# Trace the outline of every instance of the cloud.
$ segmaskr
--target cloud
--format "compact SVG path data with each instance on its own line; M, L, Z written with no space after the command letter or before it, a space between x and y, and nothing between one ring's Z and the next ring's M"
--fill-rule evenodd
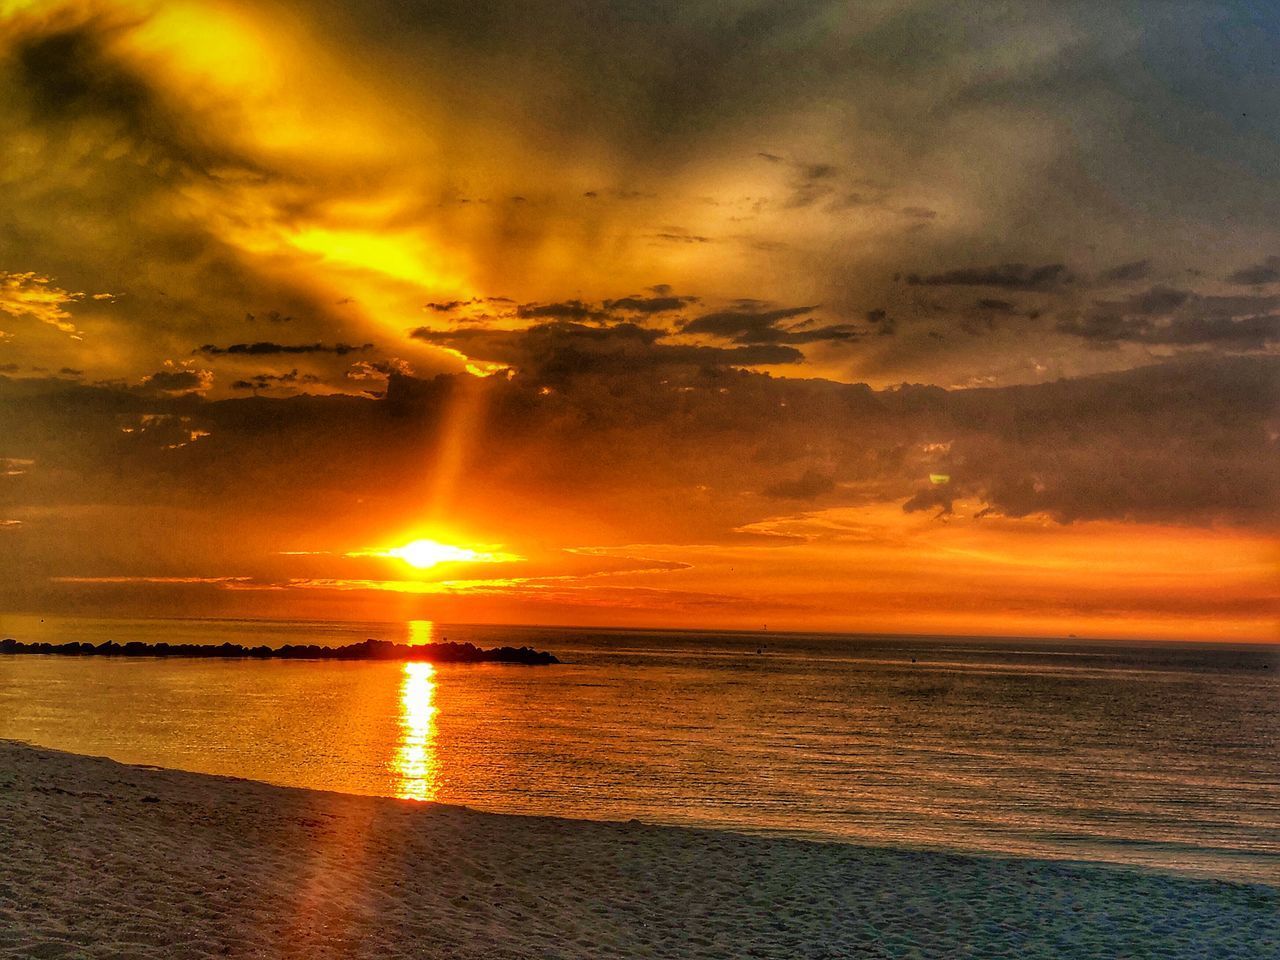
M286 321L318 341L331 334L326 326L336 312L333 295L295 270L286 240L313 219L318 188L314 167L262 147L258 109L269 108L268 79L282 64L261 64L255 91L229 95L223 78L241 75L233 69L212 77L203 73L210 49L230 50L225 63L243 54L236 42L248 33L229 9L156 4L125 12L96 4L52 3L0 15L0 85L8 92L0 106L0 126L12 148L0 156L0 220L4 225L0 258L13 263L16 250L36 251L25 293L37 282L56 298L40 318L72 333L72 318L86 346L65 348L33 331L20 331L24 355L53 370L66 365L99 377L136 381L156 368L175 344L204 342L221 336L249 340L254 323ZM174 47L197 34L204 39L176 58ZM89 309L89 299L114 299L111 309ZM290 123L277 123L277 135L288 136ZM281 230L285 203L289 206L287 234ZM105 289L118 293L115 299L92 291Z
M214 376L212 371L179 364L168 363L165 369L153 373L142 379L141 389L159 394L176 395L201 394L208 392L213 384Z
M332 354L341 356L373 349L374 345L370 343L355 345L343 343L326 344L320 343L286 345L272 342L255 342L253 343L237 343L222 347L207 343L193 351L209 356L254 356L316 354Z
M1125 342L1185 347L1212 346L1236 350L1257 350L1280 340L1280 296L1247 296L1225 297L1196 294L1189 291L1157 286L1119 300L1098 301L1084 315L1063 317L1056 325L1057 330L1096 344L1114 344Z
M792 346L761 344L725 348L665 342L665 333L625 322L596 326L561 321L534 325L524 330L497 330L485 327L466 327L444 332L420 327L410 334L414 339L461 352L469 358L512 366L536 376L553 378L600 372L628 373L667 367L719 367L798 363L804 356Z
M1270 256L1260 263L1237 270L1228 276L1227 280L1232 283L1244 285L1262 285L1280 282L1280 257Z
M143 413L138 415L123 417L119 432L129 437L132 442L143 442L148 449L163 451L177 450L211 436L211 432L193 417L174 413ZM177 391L161 391L172 396L181 394Z
M803 209L831 196L836 189L835 181L839 171L834 165L826 163L792 163L793 172L790 195L783 201L783 207L789 209ZM774 162L777 161L768 155L762 155Z
M946 487L930 485L919 488L903 505L902 510L907 513L936 509L939 517L950 516L954 511L954 496Z
M778 500L909 505L908 509L941 509L954 500L971 501L992 515L1187 523L1269 523L1280 506L1280 449L1273 440L1279 360L1265 356L1199 357L1117 374L1023 387L953 390L916 386L883 391L826 381L781 379L733 368L744 351L666 346L650 330L552 327L507 335L483 330L483 355L518 367L512 378L458 375L422 380L392 373L385 398L333 397L208 401L190 397L141 397L129 390L77 385L64 380L0 381L0 432L12 453L43 465L23 478L22 500L9 497L5 508L60 510L93 489L108 503L182 507L269 530L289 530L316 511L364 525L371 502L386 512L403 499L401 526L412 526L421 488L443 467L422 447L461 404L476 410L457 469L468 479L458 494L458 515L488 516L495 525L527 523L530 503L558 518L563 537L592 517L633 542L678 542L717 537L776 513ZM114 464L110 488L94 484L104 462ZM122 438L154 437L142 445L117 446ZM261 442L268 423L274 442Z
M219 146L201 127L188 123L179 106L168 102L149 80L110 52L111 41L122 32L121 27L103 20L89 21L20 36L14 46L16 82L40 116L64 127L105 120L115 127L115 133L129 138L133 144L161 152L181 168L206 174L226 165L252 166L248 161Z
M776 303L824 302L836 316L858 317L883 304L906 333L925 308L887 280L899 263L913 263L925 279L973 283L986 270L999 289L1059 290L1084 287L1037 275L1059 249L1070 250L1091 282L1135 250L1172 268L1188 234L1230 221L1235 239L1220 257L1256 256L1274 222L1275 190L1244 175L1225 181L1217 164L1258 167L1255 148L1227 135L1189 147L1198 127L1131 68L1136 62L1181 66L1160 43L1217 35L1227 26L1195 15L1164 31L1148 31L1138 9L1108 9L1105 29L1073 8L1046 9L1035 31L989 12L977 17L992 72L972 70L971 22L934 4L891 4L837 31L833 2L763 7L733 0L715 22L665 0L638 18L611 4L598 10L591 30L554 4L515 14L508 0L476 12L450 0L427 14L417 5L310 0L284 18L270 5L229 3L148 6L125 17L98 5L50 4L6 22L0 80L8 92L0 123L21 148L0 158L2 253L41 251L31 266L69 291L116 289L123 297L100 325L117 346L97 364L49 348L23 361L136 381L177 344L251 342L284 317L296 343L385 341L387 318L423 309L440 318L477 313L488 289L516 295L529 321L682 315L673 298L625 296L660 271L680 288L709 296L745 289ZM812 370L815 374L962 382L973 359L951 342L900 336ZM1136 138L1117 136L1112 93L1090 85L1101 74L1148 111ZM1027 354L1072 350L1044 324L1021 331ZM1054 372L1098 368L1098 353L1078 343ZM1103 202L1100 171L1124 184L1124 205ZM976 268L946 272L961 250L979 251ZM1269 130L1254 102L1247 122L1232 108L1229 122ZM1097 135L1086 142L1063 135L1084 117ZM1222 185L1187 204L1175 202L1204 181ZM614 61L622 48L646 52L621 68ZM1199 265L1216 277L1231 271L1208 261ZM989 142L1017 143L1017 149L989 152ZM450 149L437 157L425 144L446 142ZM1013 351L986 341L972 350ZM833 326L832 341L856 334ZM208 69L215 46L224 66Z
M516 309L516 315L523 319L536 319L581 320L602 318L605 314L600 309L579 300L570 300L561 302L519 304Z
M865 315L866 322L872 326L880 336L890 336L896 333L897 323L895 319L889 316L887 310L879 308L868 311Z
M474 297L466 299L458 299L440 302L430 302L425 305L425 309L435 312L444 313L454 312L465 307L487 304L508 304L512 302L508 297Z
M677 244L708 244L714 242L710 236L694 234L682 228L676 227L670 227L665 230L650 235L651 239Z
M1182 317L1160 325L1140 318L1100 314L1081 321L1065 321L1058 326L1059 330L1094 342L1113 343L1123 341L1160 345L1182 346L1217 345L1241 349L1258 349L1280 342L1280 315L1255 316L1236 319L1217 317Z
M786 321L811 313L817 307L804 306L769 310L750 309L722 311L706 314L689 321L680 330L687 334L708 334L744 344L761 344L768 343L801 344L821 342L846 342L858 339L865 331L851 324L837 324L822 326L799 324L782 325Z
M699 298L691 296L681 296L661 295L652 297L627 297L604 301L603 308L608 311L617 311L650 315L681 310L688 305L698 302Z
M385 360L373 361L356 361L346 373L347 378L353 380L385 380L392 375L404 375L411 376L415 373L412 365L404 359L392 357Z
M264 390L282 386L289 387L296 385L314 384L320 382L321 378L314 374L301 373L296 368L282 374L266 373L260 373L248 378L238 379L231 383L231 390Z
M909 274L906 283L915 286L985 286L1025 290L1042 290L1058 288L1073 282L1075 277L1064 264L1056 263L1034 266L1021 263L1007 263L992 266L963 268L930 275Z
M1147 316L1169 314L1192 299L1192 295L1188 291L1156 286L1144 292L1134 294L1124 300L1109 304L1124 314Z
M1102 271L1097 278L1099 282L1105 284L1119 284L1139 281L1145 279L1151 273L1151 264L1149 260L1144 259L1120 264Z
M70 292L55 285L51 279L32 272L12 273L0 271L0 311L14 318L29 317L76 337L81 336L66 306L85 299L86 294L78 292ZM93 299L102 299L96 295Z

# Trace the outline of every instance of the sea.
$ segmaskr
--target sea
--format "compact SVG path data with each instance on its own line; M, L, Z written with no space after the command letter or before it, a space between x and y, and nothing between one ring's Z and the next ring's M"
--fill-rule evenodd
M528 645L557 654L561 666L0 656L0 737L128 762L255 779L282 785L451 803L493 812L672 824L872 845L1108 863L1219 878L1280 884L1280 646L1046 639L620 630L439 624L428 621L375 623L220 620L107 620L2 616L0 635L27 641L116 641L342 645L372 637L400 642L467 641L481 646Z

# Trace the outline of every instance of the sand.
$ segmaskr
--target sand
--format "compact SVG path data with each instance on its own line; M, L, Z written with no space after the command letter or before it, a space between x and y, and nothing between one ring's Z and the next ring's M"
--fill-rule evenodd
M248 781L131 766L0 741L0 957L609 958L613 957L924 958L1280 958L1280 888L1177 877L1110 867L873 848L667 827L484 814L457 807L284 788Z

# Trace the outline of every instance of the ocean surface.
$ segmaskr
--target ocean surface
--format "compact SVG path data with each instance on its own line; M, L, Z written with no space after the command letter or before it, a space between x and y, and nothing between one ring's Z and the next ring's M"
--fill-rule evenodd
M287 785L465 804L490 811L671 823L869 843L1110 862L1280 884L1280 648L1273 646L602 630L393 623L226 621L139 621L0 617L0 635L25 640L346 644L371 637L411 643L445 638L482 645L531 645L562 657L562 666L458 665L0 657L0 737L130 762L251 778Z

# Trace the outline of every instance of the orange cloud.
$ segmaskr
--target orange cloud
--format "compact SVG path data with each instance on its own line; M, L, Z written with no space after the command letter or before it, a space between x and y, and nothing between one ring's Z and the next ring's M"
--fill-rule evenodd
M33 272L11 273L0 271L0 311L12 317L19 318L29 317L60 330L75 339L81 339L83 335L77 328L67 307L85 299L86 293L68 291L56 285L49 277L41 276ZM110 299L109 294L94 294L92 300Z

